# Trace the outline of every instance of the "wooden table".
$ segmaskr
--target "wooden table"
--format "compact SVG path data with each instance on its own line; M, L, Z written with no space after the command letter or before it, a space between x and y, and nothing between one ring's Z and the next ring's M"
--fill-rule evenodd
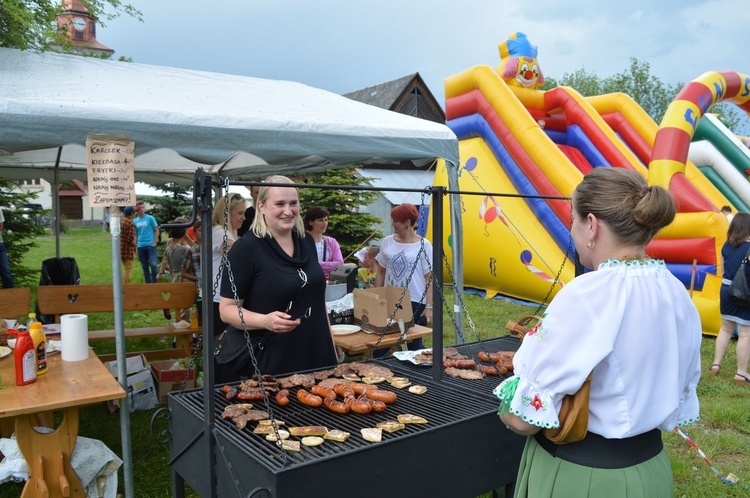
M351 355L362 354L365 359L370 357L374 348L381 336L375 333L368 333L360 331L355 333L344 335L334 335L334 339L335 345L341 347L347 354ZM383 335L377 349L388 348L398 343L408 343L416 339L424 337L432 334L432 329L424 326L414 325L406 331L404 338L398 333L392 333Z
M15 368L12 354L0 360L0 375L4 384L0 391L0 418L14 417L17 443L30 468L30 476L23 490L22 498L49 496L54 497L60 496L85 497L85 490L71 467L71 457L78 433L78 407L125 397L125 391L91 349L88 359L76 362L63 362L59 353L47 357L48 373L39 377L35 383L18 387L15 382ZM62 420L58 428L47 434L38 433L33 428L31 420L34 414L62 410Z

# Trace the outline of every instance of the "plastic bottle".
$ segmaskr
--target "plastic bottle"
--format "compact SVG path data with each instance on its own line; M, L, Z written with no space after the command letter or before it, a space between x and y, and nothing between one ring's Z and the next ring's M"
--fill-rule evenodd
M29 333L25 331L19 331L14 352L16 384L19 386L30 384L36 381L37 366L36 357L33 341Z
M31 327L33 323L38 323L38 321L36 317L36 313L33 312L28 314L28 320L26 326L27 331L30 331Z
M41 322L35 321L30 325L29 334L32 339L36 354L37 368L37 375L44 375L47 371L46 348L47 341L45 333L44 333Z

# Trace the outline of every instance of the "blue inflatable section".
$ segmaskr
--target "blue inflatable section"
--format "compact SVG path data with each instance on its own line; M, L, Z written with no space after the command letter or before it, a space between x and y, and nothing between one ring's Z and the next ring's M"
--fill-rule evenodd
M454 132L460 140L478 137L483 139L492 151L498 163L504 170L518 192L523 195L536 196L540 195L515 162L484 118L478 113L450 120L446 123ZM570 239L570 231L555 214L544 199L534 198L525 198L526 202L538 220L553 238L563 252L568 250ZM572 247L568 257L574 256Z

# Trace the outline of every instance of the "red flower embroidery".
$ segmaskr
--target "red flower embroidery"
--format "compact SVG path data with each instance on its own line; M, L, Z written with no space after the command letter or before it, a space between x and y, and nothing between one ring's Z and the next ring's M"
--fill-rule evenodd
M540 320L527 334L527 335L532 336L536 334L541 326L542 322Z
M539 396L535 394L533 401L529 404L533 407L538 411L539 409L543 408L543 404Z

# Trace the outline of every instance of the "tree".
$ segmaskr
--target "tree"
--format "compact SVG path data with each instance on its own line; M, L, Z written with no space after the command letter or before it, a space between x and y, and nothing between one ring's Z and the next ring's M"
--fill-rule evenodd
M175 183L168 183L163 185L153 186L159 190L167 193L170 195L162 196L151 196L145 197L142 199L154 206L149 213L156 219L159 224L169 223L178 217L190 218L192 207L192 198L189 194L189 188Z
M671 85L663 82L651 73L649 63L631 57L629 68L622 72L605 78L601 78L595 74L587 72L584 68L579 69L572 73L564 73L561 79L547 78L541 89L546 90L561 86L571 87L584 96L592 96L620 92L627 94L637 102L651 117L659 125L668 107L684 86L681 82ZM736 130L743 126L747 127L747 116L737 106L727 103L719 103L707 111L721 115L728 128Z
M39 211L22 207L28 203L32 203L38 195L17 188L16 182L0 179L0 206L3 210L5 220L2 234L10 262L12 272L16 286L27 286L34 283L34 279L38 277L39 268L30 269L22 265L23 256L32 247L36 245L33 239L45 233L43 224L39 222L39 216L48 215L50 211Z
M378 218L370 214L357 212L358 207L373 204L378 194L372 191L349 190L343 189L338 190L307 188L300 188L300 195L301 213L303 217L306 210L314 206L323 206L329 211L329 225L326 233L336 239L340 244L344 258L360 247L369 237L382 238L382 233L375 229L381 223ZM333 169L320 173L311 174L307 176L305 183L320 185L367 186L370 179L366 177L361 177L351 168L344 169Z
M15 48L24 50L47 51L59 46L63 51L70 51L73 46L65 29L58 26L57 16L62 10L62 3L58 0L1 0L0 5L0 47ZM129 4L124 4L119 0L80 0L99 25L106 26L106 22L114 19L124 14L142 21L142 13Z
M659 124L667 108L683 85L679 83L673 86L664 83L657 77L650 74L650 65L635 58L630 58L630 68L622 72L602 79L593 73L589 73L583 68L579 69L572 73L565 73L559 81L550 78L542 88L547 89L557 86L567 86L573 88L583 96L592 96L620 92L627 94L631 97Z

